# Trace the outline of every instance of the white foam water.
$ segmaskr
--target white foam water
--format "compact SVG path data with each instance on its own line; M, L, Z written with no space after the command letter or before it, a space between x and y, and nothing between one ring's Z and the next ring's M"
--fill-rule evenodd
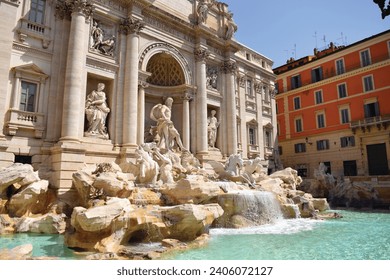
M300 219L278 219L275 223L271 224L267 224L259 226L254 227L234 229L228 228L218 228L210 229L211 236L222 235L240 235L244 234L248 235L265 234L293 234L304 231L309 231L314 229L318 224L324 222L320 220L306 219L298 218Z

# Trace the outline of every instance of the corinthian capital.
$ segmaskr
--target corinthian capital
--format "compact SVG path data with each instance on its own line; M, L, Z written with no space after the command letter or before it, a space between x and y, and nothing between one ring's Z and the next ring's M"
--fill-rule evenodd
M210 54L206 49L198 48L199 49L195 49L194 53L195 57L195 59L197 62L200 61L206 61L206 60L210 55Z
M222 65L221 66L221 71L226 74L233 73L237 70L237 66L235 61L227 60L229 61L224 61Z
M78 13L82 14L88 19L92 16L93 12L93 5L91 1L92 0L65 0L65 2L69 9L72 13Z
M141 20L133 18L134 17L129 17L124 19L123 19L120 25L119 30L122 33L126 35L129 34L133 33L137 33L138 34L145 26L145 25Z

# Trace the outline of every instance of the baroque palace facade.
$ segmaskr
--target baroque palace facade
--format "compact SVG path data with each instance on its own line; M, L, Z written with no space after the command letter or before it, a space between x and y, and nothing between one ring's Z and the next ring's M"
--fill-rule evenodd
M328 173L336 177L347 176L350 180L377 181L389 181L390 158L390 30L383 32L364 39L348 46L337 47L331 43L328 48L321 50L314 50L314 55L291 61L273 70L277 76L276 85L278 92L276 98L277 108L279 152L284 165L297 169L302 177L313 178L315 171L321 162L325 164Z
M210 0L21 0L0 0L0 127L0 166L7 166L15 162L31 162L60 193L65 193L71 186L72 173L86 164L134 159L136 146L153 140L161 112L154 110L164 104L169 107L173 124L172 132L181 148L189 150L201 160L216 159L222 160L231 154L241 153L244 159L258 157L268 162L270 169L275 169L276 121L272 61L238 42L234 38L237 27L226 3Z

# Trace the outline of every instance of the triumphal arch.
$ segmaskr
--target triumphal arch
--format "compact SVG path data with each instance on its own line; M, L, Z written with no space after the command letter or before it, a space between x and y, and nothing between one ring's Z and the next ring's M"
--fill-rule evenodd
M277 168L276 119L274 78L271 60L236 40L237 25L227 4L212 0L0 0L1 43L0 48L0 164L5 167L16 161L29 162L61 193L65 193L71 188L73 172L88 164L110 161L134 160L136 148L145 143L155 143L161 147L179 153L184 151L192 153L202 164L211 159L222 161L230 155L239 153L245 158L262 158L271 170Z

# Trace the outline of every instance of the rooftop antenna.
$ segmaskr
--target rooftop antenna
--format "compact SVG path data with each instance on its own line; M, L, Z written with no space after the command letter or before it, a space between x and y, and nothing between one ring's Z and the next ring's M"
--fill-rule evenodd
M337 39L342 41L342 45L345 46L346 44L346 35L345 37L342 31L341 33L341 37Z
M296 44L294 44L294 48L292 49L292 53L294 57L295 60L296 58Z
M324 35L322 40L324 41L324 48L328 47L327 46L326 36Z
M317 39L317 33L316 30L313 37L315 38L315 48L317 49L318 48Z

